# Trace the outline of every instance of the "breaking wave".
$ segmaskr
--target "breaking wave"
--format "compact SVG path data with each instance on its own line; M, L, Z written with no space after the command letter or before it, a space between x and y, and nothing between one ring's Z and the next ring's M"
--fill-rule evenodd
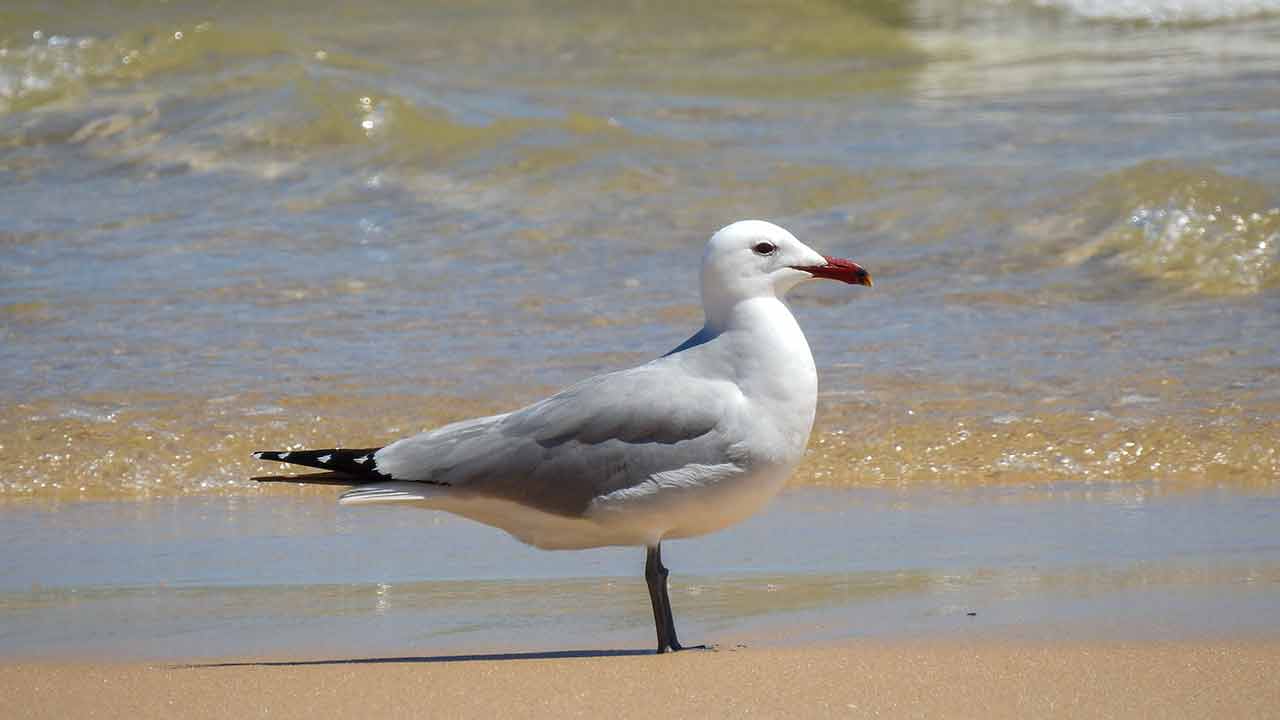
M1069 265L1094 263L1110 271L1155 280L1182 291L1219 296L1255 294L1280 287L1280 205L1270 190L1248 179L1221 174L1211 169L1164 161L1149 161L1104 177L1033 232L1055 236L1060 248L1060 258Z
M1091 20L1137 21L1158 24L1208 23L1222 21L1231 21L1280 13L1280 3L1275 0L1034 0L1034 5L1063 11Z

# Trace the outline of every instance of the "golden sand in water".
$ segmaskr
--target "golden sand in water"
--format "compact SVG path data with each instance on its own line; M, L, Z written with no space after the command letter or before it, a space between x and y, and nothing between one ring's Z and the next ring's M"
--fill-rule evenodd
M1070 410L994 416L971 402L962 408L945 404L896 413L857 403L823 402L808 453L791 481L800 485L901 487L927 485L966 487L1005 484L1096 483L1154 483L1164 489L1228 486L1240 489L1275 490L1280 483L1279 408L1206 408L1167 417L1139 410L1126 414ZM275 465L252 460L252 450L342 446L369 447L450 422L511 409L493 400L478 401L447 397L379 397L357 394L278 399L245 395L215 399L177 396L97 396L73 403L49 401L11 405L0 410L0 448L21 448L0 456L0 498L84 499L192 494L248 494L270 491L247 478L280 471ZM537 397L528 389L517 405Z

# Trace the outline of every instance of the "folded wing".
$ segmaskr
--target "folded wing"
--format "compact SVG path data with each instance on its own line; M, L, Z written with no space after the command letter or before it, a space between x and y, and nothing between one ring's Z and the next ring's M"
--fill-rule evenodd
M721 466L742 461L734 452L735 444L724 423L739 395L735 386L724 380L708 380L670 371L664 364L655 363L591 378L545 400L515 412L457 423L390 444L375 454L378 469L392 480L430 483L446 487L450 494L502 498L557 514L577 517L599 496L655 481L655 476L698 466Z

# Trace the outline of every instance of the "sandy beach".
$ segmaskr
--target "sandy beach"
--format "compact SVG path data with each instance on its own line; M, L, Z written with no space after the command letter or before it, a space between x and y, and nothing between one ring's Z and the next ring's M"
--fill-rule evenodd
M837 646L778 649L737 648L662 656L586 652L431 656L407 658L325 658L184 665L175 663L6 662L0 665L0 714L7 718L205 718L246 717L307 718L388 716L409 717L577 717L646 718L654 716L725 717L797 715L803 717L1064 717L1259 718L1280 716L1280 641L1028 643L1000 641L858 642Z

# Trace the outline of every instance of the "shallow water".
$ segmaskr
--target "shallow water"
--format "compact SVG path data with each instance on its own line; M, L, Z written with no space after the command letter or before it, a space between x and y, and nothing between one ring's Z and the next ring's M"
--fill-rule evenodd
M677 344L700 324L695 271L704 237L739 216L770 217L826 252L855 257L875 273L875 290L806 286L793 297L823 377L819 435L799 482L876 485L1126 482L1274 489L1280 474L1280 71L1280 5L1272 1L884 0L747 4L511 3L425 4L382 0L359 4L261 4L7 3L0 19L0 497L89 497L254 491L249 449L378 442L473 412L505 410L589 374L643 361Z
M178 498L149 502L76 503L61 508L11 507L0 511L0 537L8 550L0 561L0 654L183 658L214 657L303 657L649 648L652 622L642 578L643 552L633 548L564 552L535 551L494 530L449 516L399 507L336 509L329 497L311 493L285 498ZM803 489L786 493L763 515L718 535L664 545L664 560L672 569L672 596L685 640L786 644L856 638L975 635L991 637L1178 639L1273 634L1280 619L1280 502L1218 490L1153 499L1144 485L1124 484L1105 488L1061 485L1038 488L892 491Z

